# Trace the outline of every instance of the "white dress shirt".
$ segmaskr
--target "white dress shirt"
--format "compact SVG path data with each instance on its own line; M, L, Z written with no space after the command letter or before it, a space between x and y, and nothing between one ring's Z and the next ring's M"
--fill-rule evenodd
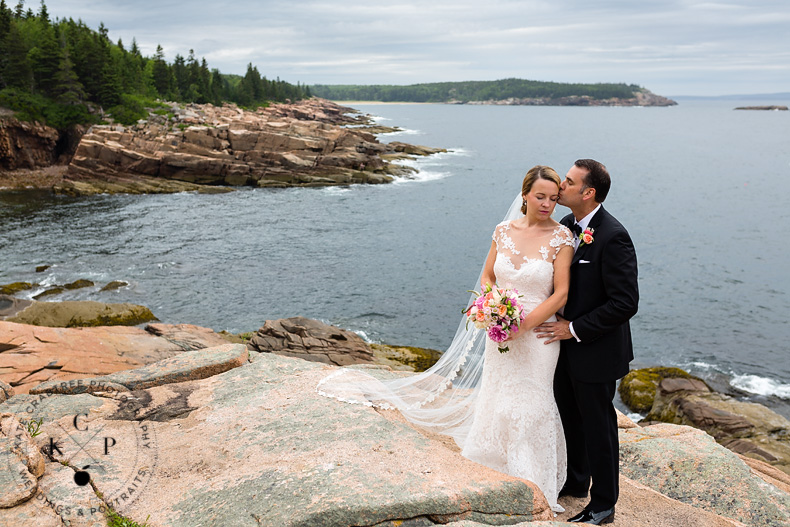
M575 222L581 227L582 232L584 232L593 216L596 214L601 207L600 203L596 208L583 218ZM572 321L569 324L569 329L574 338L579 342L582 342L578 337L574 331ZM578 248L580 244L580 238L576 235L574 242L574 254Z

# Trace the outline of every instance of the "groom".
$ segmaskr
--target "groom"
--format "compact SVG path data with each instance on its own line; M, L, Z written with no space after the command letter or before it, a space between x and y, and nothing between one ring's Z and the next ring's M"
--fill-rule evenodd
M561 340L561 350L555 374L554 391L565 434L568 458L567 480L559 496L587 497L589 488L590 501L583 511L567 521L597 525L613 522L615 505L619 492L619 452L617 420L613 403L616 381L628 372L633 353L629 320L638 310L637 263L634 247L626 229L601 206L610 188L610 177L604 165L591 159L579 159L568 172L561 186L558 203L571 209L571 213L560 222L574 231L576 247L571 266L570 287L565 308L557 322L546 322L535 329L540 338L548 337L547 343Z

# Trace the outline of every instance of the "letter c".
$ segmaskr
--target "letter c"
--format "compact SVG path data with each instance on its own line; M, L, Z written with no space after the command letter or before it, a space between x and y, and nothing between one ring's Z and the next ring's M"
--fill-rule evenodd
M83 431L87 431L88 429L87 424L85 429L80 429L78 425L78 419L81 415L86 417L89 415L85 413L86 414L79 414L75 415L74 420L74 426L76 430Z

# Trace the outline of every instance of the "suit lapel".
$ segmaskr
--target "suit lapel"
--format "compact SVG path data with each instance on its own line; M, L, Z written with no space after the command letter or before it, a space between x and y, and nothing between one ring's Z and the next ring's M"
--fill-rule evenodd
M592 228L594 232L602 222L604 217L606 213L604 208L602 206L589 221L587 228ZM581 257L590 250L589 248L592 244L589 245L585 244L584 245L580 244L576 251L572 260L572 265L577 264Z

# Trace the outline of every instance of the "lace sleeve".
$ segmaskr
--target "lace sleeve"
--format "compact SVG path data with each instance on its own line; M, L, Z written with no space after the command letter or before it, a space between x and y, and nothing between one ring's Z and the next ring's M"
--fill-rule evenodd
M503 240L503 236L508 227L508 222L503 222L498 224L495 229L492 235L492 240L495 242L497 250L500 251L501 249L500 245L502 240Z
M550 244L554 251L552 255L552 259L555 259L560 250L564 246L575 247L575 242L573 234L568 228L562 225L558 225L553 234Z

